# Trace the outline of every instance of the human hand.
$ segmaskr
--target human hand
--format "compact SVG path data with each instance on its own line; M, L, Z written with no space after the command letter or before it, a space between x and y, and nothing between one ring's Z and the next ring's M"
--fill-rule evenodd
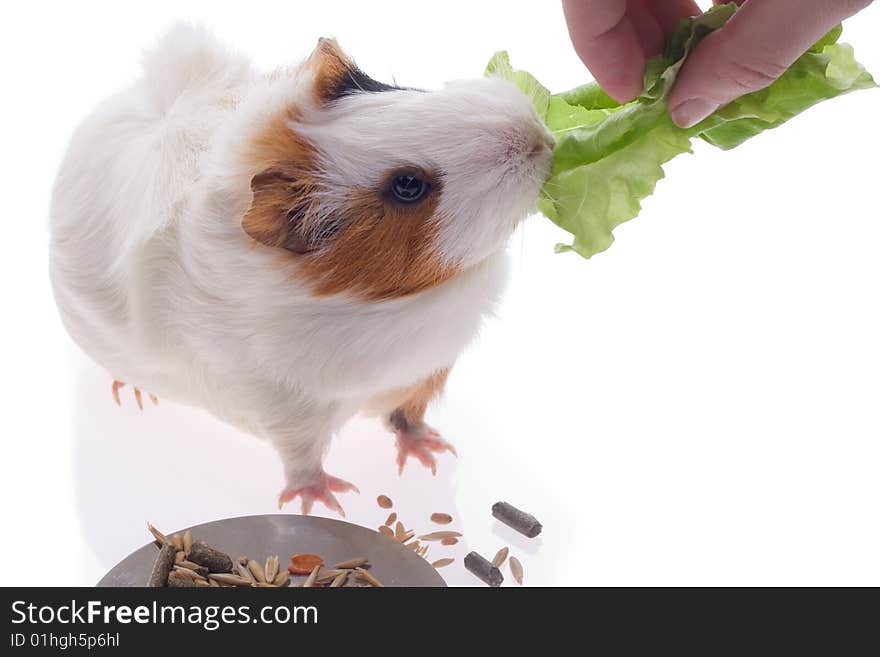
M724 27L707 36L687 59L669 96L669 107L673 119L680 127L690 127L739 96L768 86L814 43L835 25L870 4L872 0L737 0L742 7ZM641 93L646 58L662 51L665 39L681 18L701 12L692 0L563 0L564 11L575 50L606 92L620 102L628 102Z

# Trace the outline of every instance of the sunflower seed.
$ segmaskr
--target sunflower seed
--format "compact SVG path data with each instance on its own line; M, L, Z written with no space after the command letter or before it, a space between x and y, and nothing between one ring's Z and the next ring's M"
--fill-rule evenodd
M321 564L317 564L313 569L303 584L303 588L307 588L314 587L315 582L317 578L318 574L321 569Z
M266 575L261 565L256 561L251 558L248 562L248 567L251 572L254 576L258 582L267 583Z
M492 561L492 564L496 567L500 568L504 563L507 558L509 551L507 547L504 547L498 551Z
M523 569L521 564L519 560L515 557L511 556L509 560L509 566L512 574L517 583L521 585L523 581Z
M367 571L359 567L354 570L361 576L361 577L375 587L385 587L374 575Z
M251 582L243 577L229 573L209 573L208 577L210 581L215 581L222 585L240 586L247 587L251 586Z
M452 516L448 514L444 513L433 513L430 518L434 523L439 524L448 524L452 522Z
M452 531L437 531L419 537L420 540L433 541L441 541L448 538L457 538L462 536L462 534L458 532Z
M438 568L447 566L453 563L456 560L453 558L443 558L430 563L434 568Z
M290 573L285 569L281 569L278 574L272 583L277 587L285 587L289 586L290 582Z
M279 571L279 560L278 556L274 555L267 558L264 571L266 581L270 583L273 582Z
M147 523L148 531L153 535L160 548L164 545L169 543L168 537L166 536L151 524Z

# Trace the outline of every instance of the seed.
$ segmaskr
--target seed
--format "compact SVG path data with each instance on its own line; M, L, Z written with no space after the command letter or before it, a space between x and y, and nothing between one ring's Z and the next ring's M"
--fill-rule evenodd
M384 495L379 495L377 498L377 502L380 507L384 509L388 509L393 506L393 502L388 496Z
M186 554L182 551L178 551L177 553L176 551L174 562L176 563L180 563L186 560Z
M334 569L351 569L365 565L369 560L365 557L359 557L351 559L339 563L334 566Z
M188 554L192 546L193 536L191 530L186 530L183 536L183 547L184 551Z
M195 580L187 575L178 571L173 571L168 576L167 585L172 588L189 588L195 586Z
M509 565L512 575L519 585L522 585L523 579L523 569L521 564L519 560L515 557L511 556L509 560Z
M266 583L267 581L266 575L262 566L255 560L251 559L248 563L248 568L258 582Z
M394 534L393 530L389 527L384 525L378 527L378 531L382 534L387 536L391 538L394 538Z
M273 582L276 587L285 587L289 586L290 582L290 574L285 568L284 570L280 570Z
M492 561L493 565L499 568L502 566L507 558L509 551L507 547L504 547L498 551Z
M457 544L459 542L458 538L452 537L449 537L441 539L441 544L445 546L449 546Z
M426 544L422 546L422 547L418 552L419 556L423 557L427 554L429 546Z
M168 543L169 541L168 537L166 536L151 524L147 523L148 529L153 536L160 547Z
M206 577L209 571L206 567L185 560L175 565L177 567L185 568L196 573L202 577Z
M247 566L249 559L250 558L245 555L243 555L238 557L237 562L244 566Z
M313 587L316 579L321 568L321 564L316 564L313 569L303 584L303 588Z
M415 531L409 531L406 533L397 540L402 543L406 543L415 536Z
M342 572L334 578L330 584L330 587L333 588L342 587L346 581L349 573L347 570Z
M406 547L418 553L421 549L421 545L419 541L417 540L416 540L412 542L407 544L406 543Z
M258 583L256 579L247 566L243 565L239 562L235 562L235 569L240 576L245 579L249 580L252 585L256 585Z
M174 533L170 538L170 540L175 547L179 551L184 551L183 541L179 534Z
M452 522L452 516L448 514L444 513L433 513L430 518L434 523L439 524L448 524Z
M222 585L240 586L247 587L251 587L251 582L243 577L229 573L209 573L208 577L210 581L215 581Z
M384 587L384 585L373 575L367 571L362 568L358 567L355 570L359 575L373 586L376 587Z
M350 572L349 569L334 569L322 569L315 581L315 583L321 585L330 583L333 580L340 574Z
M273 555L266 559L265 568L264 567L266 581L270 583L273 582L279 571L279 560L277 556Z
M398 521L395 526L395 537L399 542L406 533L405 527L402 522Z
M174 570L192 578L193 580L200 579L204 580L206 578L200 574L200 573L188 568L176 564L173 568Z
M388 517L385 522L384 524L389 527L393 525L397 518L397 514L396 512L392 512Z
M194 582L197 587L209 587L213 585L209 582L210 581L203 579L199 579L201 580L195 580Z
M456 560L453 558L443 558L438 560L431 563L434 568L438 568L448 566Z
M431 541L441 541L448 538L457 538L463 535L459 532L451 531L437 531L418 537L422 540Z
M476 552L470 552L465 558L464 562L466 569L478 577L483 581L493 587L498 587L503 581L503 576L497 567Z
M528 537L533 538L539 534L542 529L542 525L535 517L516 508L506 502L497 502L492 507L492 512L493 516L505 524Z

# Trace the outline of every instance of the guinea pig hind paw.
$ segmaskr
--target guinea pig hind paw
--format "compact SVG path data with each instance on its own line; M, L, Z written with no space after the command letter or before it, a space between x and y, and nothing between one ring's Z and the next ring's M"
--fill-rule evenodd
M407 458L412 455L435 475L437 465L435 455L447 451L457 457L457 452L452 444L442 438L436 430L425 424L411 425L405 429L396 429L397 461L399 474L402 474Z
M345 517L344 510L333 492L342 493L350 491L359 493L358 487L350 483L322 472L317 482L311 485L302 487L288 486L279 496L278 505L279 509L285 504L292 501L297 497L301 497L301 510L304 515L309 515L315 501L320 501L329 509L338 512L340 516Z

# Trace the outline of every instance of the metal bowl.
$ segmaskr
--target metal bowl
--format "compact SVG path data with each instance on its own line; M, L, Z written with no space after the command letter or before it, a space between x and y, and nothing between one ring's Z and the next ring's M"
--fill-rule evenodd
M346 522L319 517L285 514L241 516L189 527L194 537L228 554L234 559L241 554L261 561L269 555L278 554L283 568L287 565L290 555L298 553L311 553L321 555L328 565L357 557L367 557L371 565L371 572L387 587L445 587L446 583L436 570L424 559L398 542L373 530ZM155 543L150 542L123 559L100 580L98 586L119 587L146 586L157 554ZM183 533L188 528L183 528L176 533Z

